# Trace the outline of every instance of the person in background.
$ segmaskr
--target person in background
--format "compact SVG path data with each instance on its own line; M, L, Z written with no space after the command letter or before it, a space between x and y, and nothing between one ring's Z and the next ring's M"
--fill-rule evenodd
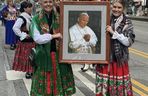
M58 24L58 19L59 13L57 13L56 9L53 4L55 3L51 0L39 0L39 4L40 4L42 9L39 13L34 16L32 20L31 31L31 35L36 43L36 51L35 62L37 66L37 68L33 75L31 89L30 96L73 96L71 95L75 93L75 85L74 81L73 72L70 64L60 63L58 61L58 48L57 41L62 38L62 37L61 33L57 32Z
M129 52L128 48L133 44L135 39L135 35L133 31L133 25L130 19L129 20L123 12L125 7L125 2L121 0L115 0L112 4L112 10L111 21L111 25L107 25L106 30L108 35L109 33L111 37L110 48L110 62L107 66L106 64L98 65L96 67L96 96L133 96L132 86L128 63L129 57Z
M133 1L134 5L135 16L141 16L142 14L142 0L135 0Z
M13 3L13 0L6 0L7 4L2 10L2 15L4 19L5 31L6 31L5 36L5 44L6 44L10 45L10 49L13 50L16 48L17 38L17 37L13 31L12 28L16 20L17 15L17 11L16 8Z
M72 53L78 53L87 54L87 55L91 53L91 54L95 54L95 52L96 44L98 40L93 30L88 26L87 25L89 21L89 16L88 14L84 12L85 13L81 13L78 18L77 23L70 28L69 31L70 37L69 46L71 50L72 48ZM90 66L91 68L92 69L93 69L93 65L91 64L84 64L82 68L80 69L84 72L88 70Z
M23 1L20 5L20 10L21 14L20 15L16 21L13 27L13 30L15 33L19 38L19 40L18 40L16 49L15 54L13 65L13 70L26 72L25 78L30 79L32 76L33 69L30 63L32 63L29 60L29 55L31 51L31 48L35 47L35 44L33 40L29 35L29 27L31 23L32 17L31 12L32 14L32 3L31 3L27 1Z

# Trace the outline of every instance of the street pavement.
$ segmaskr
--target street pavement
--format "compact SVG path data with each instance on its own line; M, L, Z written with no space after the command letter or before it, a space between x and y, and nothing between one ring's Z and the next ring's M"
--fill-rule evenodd
M130 15L127 17L133 20L144 21L148 22L148 16L132 16Z
M15 51L16 50L10 50L9 46L4 44L5 36L5 30L3 26L0 26L0 96L29 96L31 85L31 79L26 79L25 77L25 73L23 72L16 71L12 70L12 65L14 57ZM74 75L76 86L76 94L72 95L75 96L95 96L95 76L94 71L89 70L86 72L81 72L80 67L83 65L74 64L76 65L72 65L74 73Z
M26 88L27 84L25 85L24 86L24 82L28 82L30 81L28 80L25 81L24 75L25 74L20 72L16 72L12 70L11 71L11 66L9 65L12 65L13 55L14 57L14 51L10 50L9 47L9 46L4 45L4 32L5 34L4 27L2 26L0 26L0 96L29 96Z

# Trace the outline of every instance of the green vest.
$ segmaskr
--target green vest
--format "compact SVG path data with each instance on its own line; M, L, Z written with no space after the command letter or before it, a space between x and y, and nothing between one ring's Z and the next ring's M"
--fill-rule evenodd
M50 47L51 49L50 45L51 46L50 42L49 42L45 44L37 44L36 47L36 53L37 53L35 57L35 62L40 69L46 71L51 71L52 69L52 60L50 54ZM31 27L31 35L32 37L34 33L33 33L35 28L37 28L39 30L40 34L44 34L41 30L43 29L41 28L44 23L45 25L48 24L47 19L43 10L41 12L33 17ZM55 13L52 17L52 29L54 29L58 28L58 24L55 22L56 16L55 18ZM49 31L51 29L48 29L48 33ZM56 59L57 61L57 58Z

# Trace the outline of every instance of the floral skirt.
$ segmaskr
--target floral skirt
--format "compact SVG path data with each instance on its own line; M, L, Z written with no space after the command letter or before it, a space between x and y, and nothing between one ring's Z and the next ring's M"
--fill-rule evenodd
M96 96L133 96L132 87L131 81L130 79L129 68L127 63L124 64L120 66L119 65L118 67L116 62L114 62L109 65L98 65L96 69L96 76L97 74L96 79Z
M18 41L17 46L15 53L15 55L13 64L12 69L16 71L31 72L33 72L33 69L30 63L31 63L29 60L29 55L31 51L31 48L35 47L35 43L29 42L22 42Z
M75 87L74 79L72 69L70 64L58 64L56 59L55 59L56 57L54 52L51 53L52 63L52 71L46 71L40 68L40 66L38 66L33 76L32 81L31 91L30 96L70 96L75 93L76 90Z

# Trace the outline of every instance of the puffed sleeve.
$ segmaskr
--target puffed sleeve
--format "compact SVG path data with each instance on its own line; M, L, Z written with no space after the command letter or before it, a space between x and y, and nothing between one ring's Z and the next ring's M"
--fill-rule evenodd
M31 35L35 42L39 44L44 44L50 42L52 39L52 35L48 33L44 34L40 34L40 32L37 27L38 27L37 23L36 23L35 19L32 20L31 29Z
M27 34L26 33L21 31L21 27L24 22L21 18L18 18L15 23L12 29L13 29L14 33L21 38L20 39L20 40L24 40L27 36Z
M133 24L132 24L131 20L127 19L127 22L122 31L123 31L120 35L116 30L114 33L113 32L112 39L116 39L120 41L123 45L127 46L131 46L134 42L135 36L133 28Z

